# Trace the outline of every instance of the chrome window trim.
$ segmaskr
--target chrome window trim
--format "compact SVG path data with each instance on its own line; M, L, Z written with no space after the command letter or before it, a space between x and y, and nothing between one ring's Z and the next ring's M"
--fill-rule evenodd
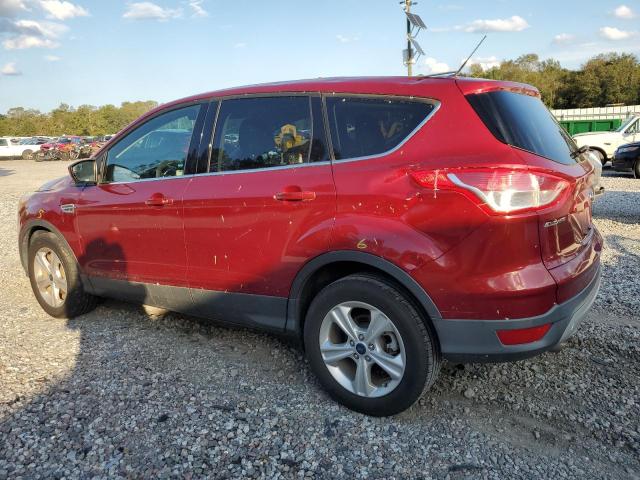
M213 172L203 173L194 175L198 177L209 176L219 176L241 174L246 174L260 172L265 172L298 168L302 168L318 166L328 165L332 164L330 160L327 161L308 163L270 167L252 169L240 170L230 170L218 172Z
M358 94L346 94L335 92L330 94L323 94L323 100L327 97L371 98L376 99L405 100L430 104L434 107L424 119L396 146L386 151L376 154L366 156L345 158L346 159L335 159L333 148L333 139L329 137L332 159L336 163L347 163L365 160L370 160L384 157L393 153L403 147L436 113L440 109L441 101L427 97L406 96L394 95ZM329 123L328 113L325 102L326 117L327 127L330 133L331 129Z
M103 185L109 185L126 184L155 181L164 180L172 180L194 178L194 177L198 178L206 176L218 176L267 172L277 170L283 170L288 169L330 165L332 161L328 160L326 161L309 163L290 165L286 165L254 169L240 170L232 170L217 172L198 173L178 176L163 177L142 179L126 182L113 182Z

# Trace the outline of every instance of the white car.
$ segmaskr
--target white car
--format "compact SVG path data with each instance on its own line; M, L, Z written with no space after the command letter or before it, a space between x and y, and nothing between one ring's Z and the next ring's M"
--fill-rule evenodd
M592 132L577 134L572 137L579 147L586 146L590 148L599 159L603 165L612 158L615 151L620 145L637 141L640 141L640 115L635 115L626 120L623 124L614 131L606 132Z
M15 158L19 157L25 159L30 159L33 152L39 149L39 145L16 144L11 141L13 137L0 137L0 159Z

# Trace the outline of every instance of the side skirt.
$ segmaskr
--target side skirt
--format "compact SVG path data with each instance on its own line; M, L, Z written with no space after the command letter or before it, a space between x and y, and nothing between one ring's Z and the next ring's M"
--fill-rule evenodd
M101 277L88 277L87 290L94 295L122 300L129 302L150 305L189 315L205 318L228 324L281 333L284 332L286 322L287 298L249 294L214 291L112 279Z

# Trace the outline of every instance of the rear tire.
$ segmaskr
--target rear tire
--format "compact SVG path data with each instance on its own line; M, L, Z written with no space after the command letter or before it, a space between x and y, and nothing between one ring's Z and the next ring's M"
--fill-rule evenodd
M304 344L311 368L331 397L351 409L371 416L389 416L403 411L413 405L434 382L440 367L440 355L435 336L410 299L393 284L380 277L364 274L356 274L340 279L324 288L314 299L309 308L304 326Z
M33 157L33 152L30 150L26 150L22 152L22 159L25 160L31 160Z
M636 179L640 179L640 158L638 158L635 163L633 173L634 171L634 176Z
M31 239L28 252L28 272L32 288L37 300L45 312L54 318L73 318L93 310L96 306L98 301L96 297L85 292L81 280L78 265L72 253L63 241L56 235L50 232L36 231Z

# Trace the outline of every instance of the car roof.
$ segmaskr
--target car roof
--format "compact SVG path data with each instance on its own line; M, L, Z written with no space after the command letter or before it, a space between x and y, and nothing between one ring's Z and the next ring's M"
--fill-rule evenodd
M186 104L209 100L213 98L256 94L299 93L309 92L378 95L392 95L439 99L455 93L471 94L501 89L514 91L534 96L540 95L537 89L529 85L513 82L450 76L418 76L414 77L400 76L370 76L368 77L339 77L308 79L240 86L197 94L159 105L122 129L118 134L128 131L151 116L171 108Z

